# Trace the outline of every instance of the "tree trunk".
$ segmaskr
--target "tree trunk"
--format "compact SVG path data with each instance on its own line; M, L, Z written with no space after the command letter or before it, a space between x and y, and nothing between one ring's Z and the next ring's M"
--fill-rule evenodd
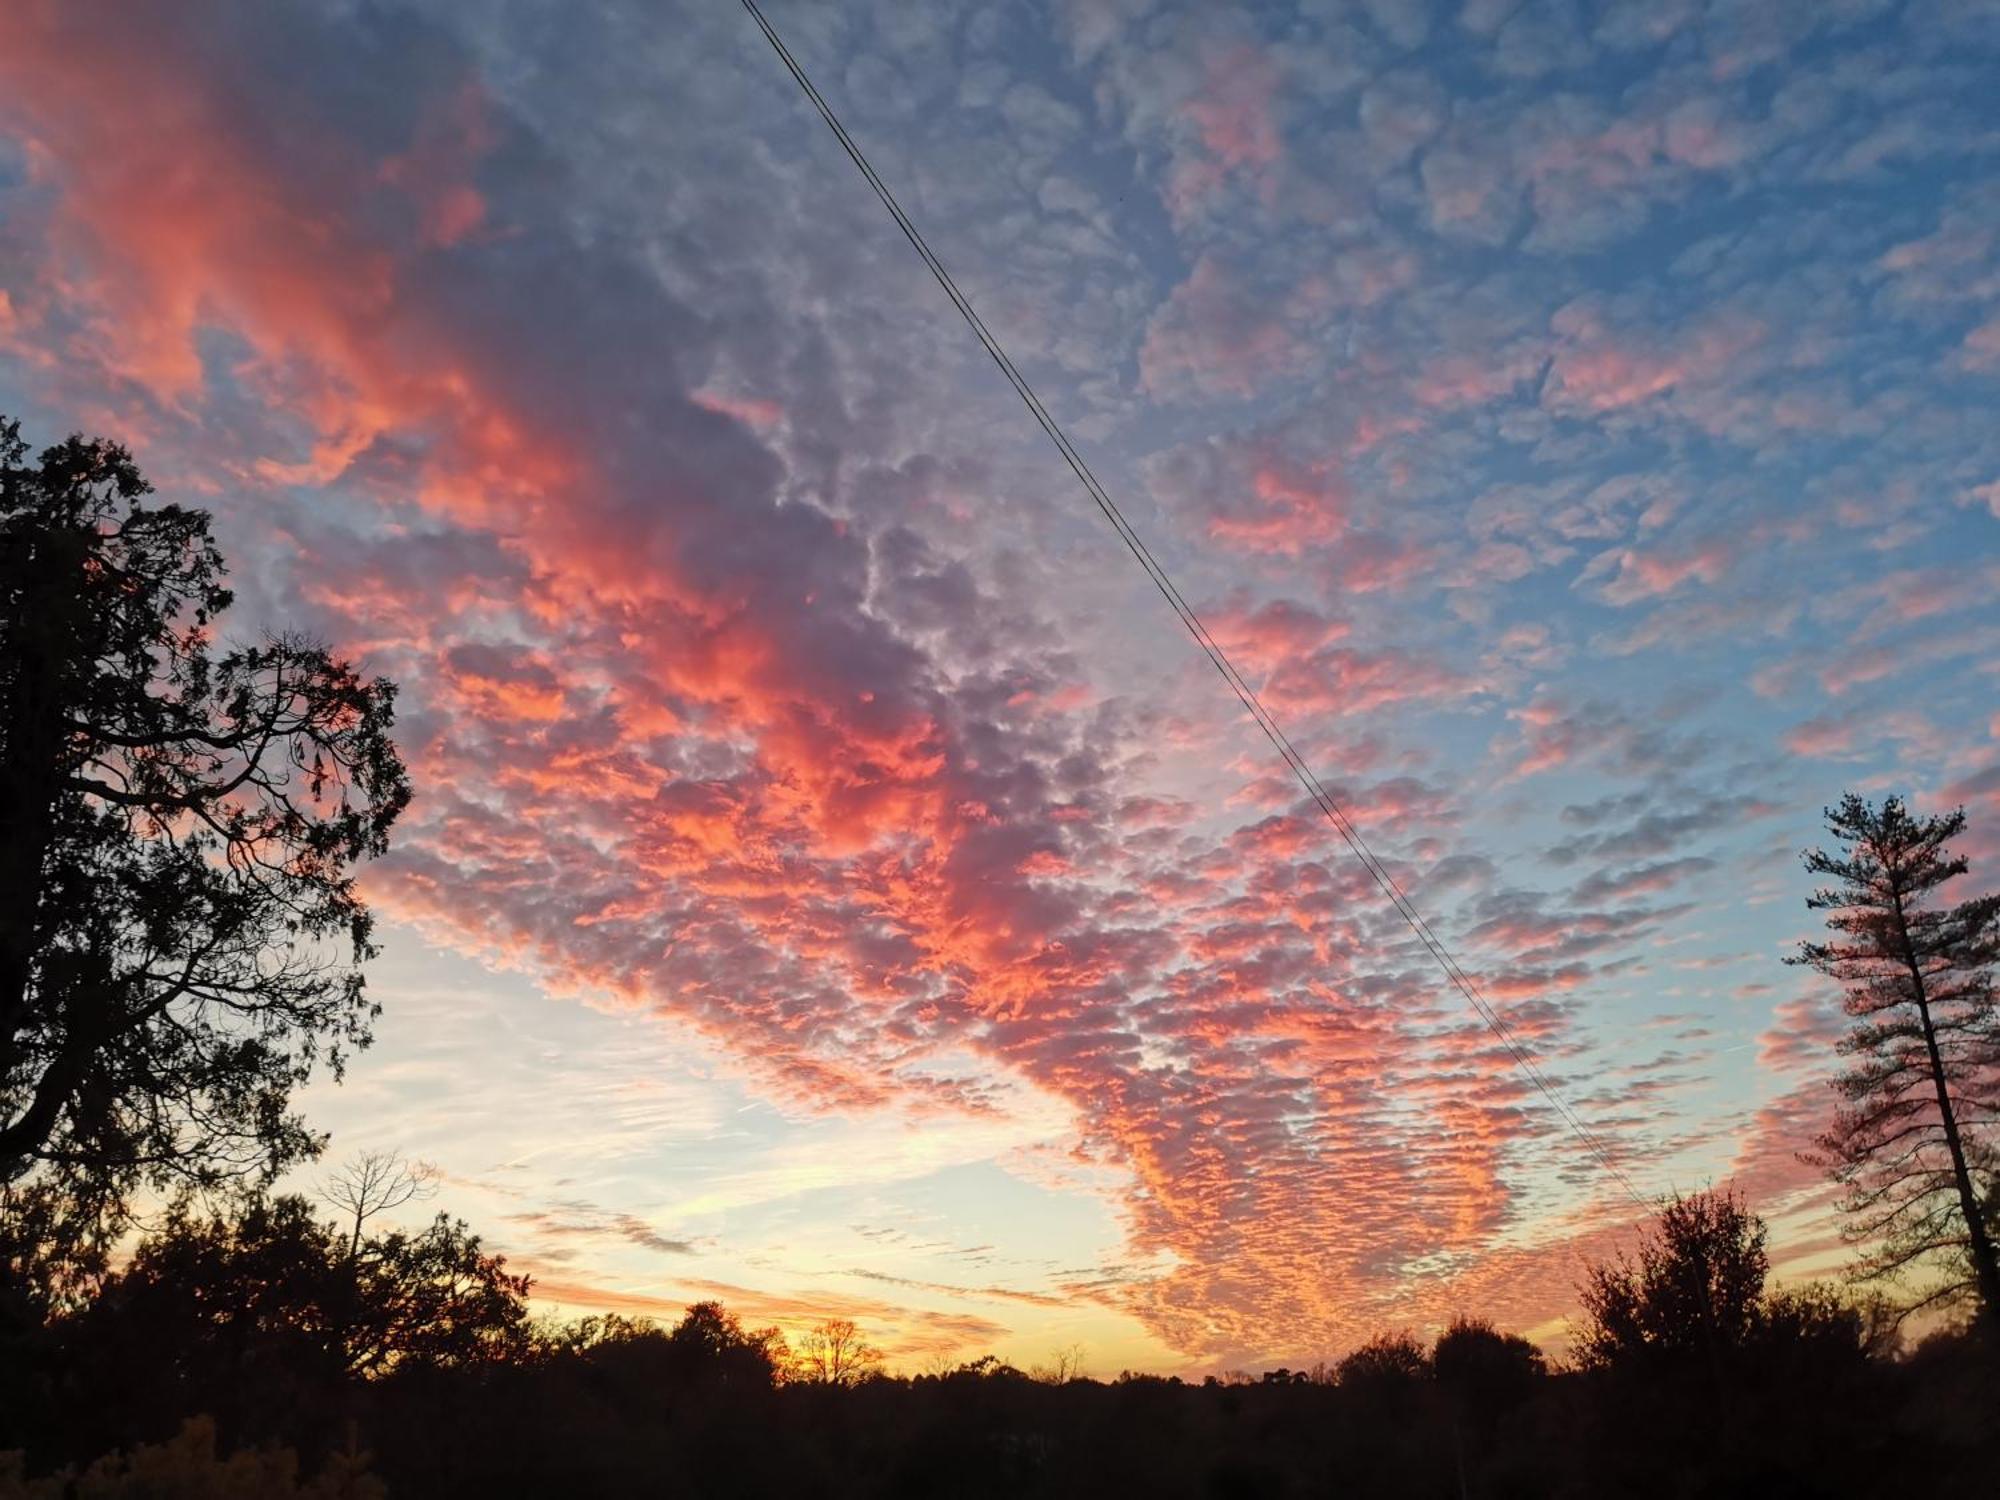
M1926 985L1910 934L1900 888L1892 880L1891 887L1897 942L1912 983L1912 997L1917 1008L1958 1198L1967 1227L1969 1250L1988 1330L2000 1329L2000 1267L1969 1174L1963 1144L1949 1094L1944 1067L1931 1016Z
M77 626L74 583L82 563L82 546L49 546L48 538L15 563L23 581L6 647L14 656L14 673L0 710L6 724L4 756L0 756L0 1077L14 1083L22 1032L27 1026L35 958L40 945L44 868L54 831L55 809L61 785L66 697L63 680L66 658L74 652ZM12 1138L0 1156L0 1180L11 1180L26 1159ZM25 1139L30 1111L13 1120L0 1120L0 1132ZM45 1126L27 1146L39 1146L48 1133Z

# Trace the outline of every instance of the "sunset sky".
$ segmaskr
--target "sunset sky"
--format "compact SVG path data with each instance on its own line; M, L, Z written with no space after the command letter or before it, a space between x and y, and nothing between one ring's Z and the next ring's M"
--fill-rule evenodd
M76 429L125 439L164 496L211 509L239 592L231 629L309 628L393 679L417 799L366 887L383 920L377 1047L304 1101L339 1156L390 1147L438 1165L441 1194L559 1310L651 1313L716 1296L753 1323L851 1316L906 1369L995 1351L1025 1365L1076 1344L1093 1372L1295 1365L1469 1309L1558 1344L1580 1258L1618 1244L1637 1213L1439 974L1292 782L1009 391L736 3L12 3L0 31L0 405L38 446ZM1416 900L1645 1195L1735 1181L1774 1223L1785 1270L1838 1265L1817 1177L1794 1156L1826 1122L1837 1020L1821 982L1779 961L1812 928L1798 852L1845 787L1968 808L1978 885L2000 884L2000 9L1981 0L1342 0L1249 6L1208 0L768 1L766 11L1120 503Z

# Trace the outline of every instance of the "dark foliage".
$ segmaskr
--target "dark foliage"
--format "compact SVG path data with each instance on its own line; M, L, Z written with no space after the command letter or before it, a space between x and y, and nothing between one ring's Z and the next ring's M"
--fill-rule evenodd
M1872 1346L1862 1314L1825 1287L1773 1292L1762 1284L1762 1226L1734 1200L1707 1195L1670 1205L1637 1256L1593 1271L1581 1366L1553 1372L1534 1345L1474 1320L1458 1319L1427 1349L1405 1334L1371 1340L1332 1368L1242 1381L1036 1379L991 1358L916 1379L803 1371L772 1330L748 1330L716 1303L696 1304L674 1328L613 1316L532 1330L523 1318L523 1286L456 1224L354 1237L295 1199L251 1200L234 1219L176 1214L83 1296L54 1305L38 1331L38 1397L0 1406L0 1444L26 1444L30 1474L86 1465L110 1450L160 1443L145 1460L218 1486L318 1475L298 1493L368 1493L360 1462L396 1496L488 1498L497 1495L760 1497L783 1493L894 1497L1220 1497L1839 1496L1913 1492L1934 1485L1974 1494L2000 1461L1992 1355L1980 1342L1949 1334L1898 1362ZM215 1426L173 1438L198 1413Z
M1877 1356L1872 1312L1821 1286L1767 1289L1766 1226L1732 1194L1700 1193L1670 1201L1642 1240L1636 1261L1622 1256L1591 1269L1579 1291L1585 1318L1575 1333L1580 1432L1611 1494L1872 1494L1855 1476L1873 1474L1888 1485L1897 1452L1887 1425L1856 1419L1892 1399L1903 1374Z
M384 1500L386 1489L368 1470L367 1455L351 1451L332 1455L319 1473L302 1481L295 1452L281 1446L218 1454L215 1424L206 1417L190 1418L171 1440L107 1454L84 1467L68 1466L54 1475L26 1478L20 1452L0 1454L0 1500Z
M1734 1195L1703 1193L1674 1199L1663 1208L1656 1228L1642 1238L1636 1263L1623 1256L1592 1269L1579 1290L1585 1318L1577 1340L1577 1361L1584 1368L1628 1367L1646 1361L1713 1368L1719 1360L1746 1347L1759 1331L1768 1263L1765 1226Z
M216 654L210 629L231 600L204 512L147 502L149 487L120 446L72 437L28 464L16 424L0 422L0 1036L0 1185L36 1177L61 1183L70 1207L115 1211L129 1186L265 1181L317 1145L287 1101L318 1061L338 1069L347 1050L366 1043L371 1016L357 963L371 952L369 914L355 888L353 866L381 852L409 790L390 738L392 684L364 678L316 644L286 636Z
M201 1412L218 1418L231 1441L286 1441L321 1447L333 1441L365 1381L405 1367L464 1370L524 1359L531 1347L523 1278L512 1276L457 1222L441 1217L420 1233L393 1231L352 1242L297 1197L250 1200L234 1218L175 1212L139 1243L127 1264L100 1277L91 1295L57 1312L19 1349L32 1357L16 1368L4 1419L13 1443L57 1440L70 1460L136 1440L164 1441L185 1417Z

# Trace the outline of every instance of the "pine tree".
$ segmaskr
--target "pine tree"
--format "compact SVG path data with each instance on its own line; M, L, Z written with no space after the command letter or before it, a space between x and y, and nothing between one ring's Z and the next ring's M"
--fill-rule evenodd
M1840 851L1807 850L1806 867L1833 882L1810 896L1808 907L1827 912L1828 943L1806 942L1792 959L1842 983L1852 1026L1838 1048L1854 1064L1834 1081L1842 1102L1817 1158L1843 1187L1848 1238L1867 1247L1857 1273L1864 1279L1891 1278L1921 1267L1941 1277L1905 1309L1950 1303L1975 1294L1989 1323L2000 1320L2000 1267L1978 1189L2000 1164L1992 1133L2000 1096L2000 1007L1993 976L2000 957L2000 894L1944 905L1937 892L1969 866L1947 846L1965 827L1964 811L1916 818L1893 796L1878 808L1850 793L1825 815Z

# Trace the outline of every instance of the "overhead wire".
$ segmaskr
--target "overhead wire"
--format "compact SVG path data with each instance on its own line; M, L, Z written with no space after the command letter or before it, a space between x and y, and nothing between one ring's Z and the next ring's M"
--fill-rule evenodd
M1600 1166L1641 1209L1652 1208L1606 1148L1564 1098L1471 975L1444 944L1227 655L975 309L754 0L740 1L819 117L826 124L983 347L1102 514L1222 678L1448 980L1503 1045L1512 1060Z

